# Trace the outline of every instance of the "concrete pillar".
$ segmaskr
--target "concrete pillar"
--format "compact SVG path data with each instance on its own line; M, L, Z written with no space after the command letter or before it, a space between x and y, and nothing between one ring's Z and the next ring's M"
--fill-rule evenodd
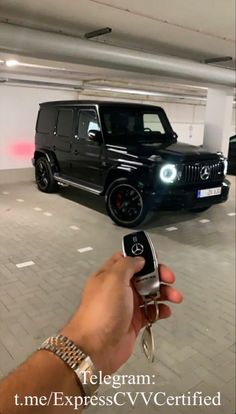
M209 88L208 91L205 120L203 147L212 152L222 151L225 156L227 156L228 152L229 139L231 131L232 116L233 106L233 97L234 93L233 89L229 88L219 88L217 89Z

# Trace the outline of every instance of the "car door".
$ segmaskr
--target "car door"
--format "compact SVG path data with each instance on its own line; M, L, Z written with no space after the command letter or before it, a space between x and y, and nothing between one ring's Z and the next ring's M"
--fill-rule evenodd
M58 115L56 127L54 132L53 149L56 155L59 165L61 174L68 175L70 174L71 164L71 143L73 138L74 116L74 108L63 108L58 110Z
M231 172L235 174L236 172L236 136L234 136L230 138L229 148L228 157L228 170L230 174Z
M96 185L101 185L101 166L103 154L103 147L102 142L96 142L90 139L88 133L91 130L101 131L100 125L96 109L95 107L79 107L77 115L76 132L72 142L72 176L79 180Z

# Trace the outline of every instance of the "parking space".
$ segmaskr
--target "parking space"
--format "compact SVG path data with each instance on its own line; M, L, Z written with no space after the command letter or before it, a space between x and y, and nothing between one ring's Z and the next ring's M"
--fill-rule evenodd
M57 194L45 194L38 192L33 182L0 186L0 231L1 237L0 266L0 369L1 377L13 369L41 344L44 339L58 330L68 319L79 302L82 288L88 276L113 252L121 249L121 238L128 230L113 224L105 213L103 198L98 198L76 189L64 188ZM234 329L235 325L234 306L235 270L235 179L232 175L230 199L224 204L215 206L201 214L181 212L158 212L143 228L149 232L157 250L160 261L170 266L176 274L178 287L183 291L185 298L183 305L175 308L173 317L166 321L160 321L154 328L159 362L153 366L146 362L138 344L134 355L125 367L121 369L122 373L150 374L156 376L155 384L150 388L177 395L194 390L215 394L220 390L222 398L222 407L198 407L198 413L232 414L233 410L234 390ZM161 412L189 413L187 406L163 408ZM151 413L158 412L157 407L148 406L143 412ZM134 412L131 406L126 405L124 413Z

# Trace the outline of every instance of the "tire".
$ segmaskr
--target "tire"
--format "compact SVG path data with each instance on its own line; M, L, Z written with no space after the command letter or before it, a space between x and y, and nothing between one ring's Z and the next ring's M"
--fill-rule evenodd
M56 181L55 181L53 177L53 173L51 167L49 163L45 157L41 157L36 161L35 170L35 178L38 189L43 192L47 193L51 193L56 191L58 187L58 185Z
M117 180L110 185L107 190L105 200L106 198L106 206L107 212L110 217L116 224L120 226L132 228L137 226L142 223L145 219L148 212L148 204L145 196L142 191L137 184L124 179L125 180Z
M194 213L200 213L205 211L209 209L211 206L206 206L208 207L196 208L189 210Z

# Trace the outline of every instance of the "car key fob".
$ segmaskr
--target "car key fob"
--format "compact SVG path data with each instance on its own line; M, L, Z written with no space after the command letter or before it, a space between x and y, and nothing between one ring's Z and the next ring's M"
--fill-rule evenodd
M123 237L122 247L124 256L129 256L133 257L137 256L141 256L145 258L145 264L142 270L134 275L132 280L137 291L141 296L159 296L160 286L160 281L157 256L152 242L148 235L143 231L139 231L132 233L128 234Z

